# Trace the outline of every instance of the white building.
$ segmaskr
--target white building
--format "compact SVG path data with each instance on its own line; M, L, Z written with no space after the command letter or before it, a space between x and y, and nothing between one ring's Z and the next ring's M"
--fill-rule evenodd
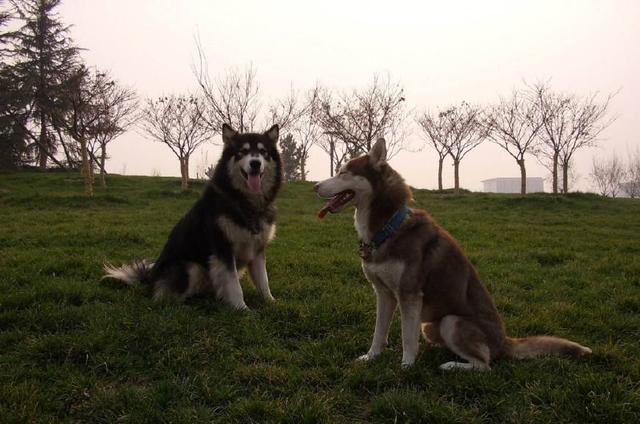
M494 178L481 181L483 184L483 192L504 193L521 193L521 178L517 177L503 177L499 178ZM541 177L527 177L526 181L527 183L527 193L544 192L544 179Z

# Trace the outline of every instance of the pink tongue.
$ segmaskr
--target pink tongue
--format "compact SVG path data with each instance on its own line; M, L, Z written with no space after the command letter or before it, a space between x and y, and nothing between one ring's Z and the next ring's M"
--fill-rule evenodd
M249 174L248 177L247 181L249 189L254 192L260 192L261 190L261 179L260 175L254 174Z

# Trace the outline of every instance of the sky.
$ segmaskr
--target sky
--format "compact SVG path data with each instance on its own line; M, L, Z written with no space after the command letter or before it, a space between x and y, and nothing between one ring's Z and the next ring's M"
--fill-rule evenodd
M307 1L117 0L64 0L58 12L65 23L73 25L70 31L88 64L111 72L121 83L136 89L141 98L196 91L197 85L192 68L196 58L196 38L200 39L213 78L232 69L252 65L257 71L263 102L286 95L291 86L303 91L317 82L340 91L367 86L376 74L389 74L404 87L407 106L416 113L462 102L489 104L527 82L548 80L555 90L579 94L618 92L609 108L616 121L603 133L598 147L581 150L576 157L576 188L585 191L591 187L589 176L593 157L601 158L616 154L625 157L640 146L640 0L402 1ZM145 138L139 130L129 131L111 144L107 171L132 175L179 176L179 163L168 147ZM520 176L515 159L488 141L467 155L459 168L462 187L482 191L482 180L497 177ZM398 154L390 162L414 188L435 188L437 184L437 155L425 143L420 131L414 128L408 141L415 149ZM218 136L191 158L191 177L216 161L221 149ZM311 153L309 180L320 180L329 176L328 156L318 148ZM531 156L526 159L528 176L548 177L549 172ZM444 186L453 186L453 167L448 159L444 171Z

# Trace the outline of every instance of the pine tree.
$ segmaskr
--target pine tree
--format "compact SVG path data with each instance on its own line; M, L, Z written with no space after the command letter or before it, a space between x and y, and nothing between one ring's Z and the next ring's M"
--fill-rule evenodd
M26 140L22 127L26 122L25 105L19 91L14 87L11 69L7 65L5 61L7 54L7 41L10 34L5 27L13 17L11 12L4 2L0 0L0 169L10 169L19 166L26 155ZM16 111L15 118L9 111Z
M2 58L4 51L3 47L4 41L8 36L7 32L3 30L3 27L11 20L12 16L11 12L5 8L4 1L0 0L0 58Z
M301 165L302 149L300 145L298 145L291 134L288 134L280 140L281 157L283 162L283 170L285 181L294 181L301 180Z
M30 156L27 147L26 135L24 131L27 121L28 115L24 98L19 91L12 85L13 79L7 67L0 67L0 169L12 169L20 166Z
M53 134L52 117L59 113L64 95L63 87L71 72L79 62L78 48L74 46L69 34L69 27L64 25L55 12L62 0L10 0L17 18L22 22L22 26L16 31L9 34L8 57L13 61L10 65L13 86L19 88L28 106L29 118L23 129L36 146L38 166L45 168L49 158L58 163L54 156L57 146L56 139Z

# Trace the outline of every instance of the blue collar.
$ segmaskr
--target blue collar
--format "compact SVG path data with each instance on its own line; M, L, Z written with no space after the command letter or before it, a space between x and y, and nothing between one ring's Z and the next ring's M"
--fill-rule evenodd
M404 206L396 212L387 222L383 228L374 235L372 239L371 244L373 248L377 248L392 235L395 230L401 225L409 213L409 209L406 205L402 205Z

